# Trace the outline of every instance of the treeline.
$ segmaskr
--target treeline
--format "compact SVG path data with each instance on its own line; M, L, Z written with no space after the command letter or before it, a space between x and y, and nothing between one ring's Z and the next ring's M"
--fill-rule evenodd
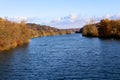
M94 24L90 24L86 25L82 28L82 34L83 36L92 37L108 38L115 38L120 39L120 20L114 20L104 19L102 20L98 23Z
M30 34L28 28L26 27L26 23L23 21L21 21L21 23L14 22L8 21L10 20L0 18L0 51L7 50L11 48L15 48L17 46L22 45L29 42L30 38Z
M66 34L70 34L73 32L71 30L63 29L59 29L52 27L44 25L35 24L31 23L27 23L27 27L29 28L31 34L31 38L44 36L48 36L59 35Z

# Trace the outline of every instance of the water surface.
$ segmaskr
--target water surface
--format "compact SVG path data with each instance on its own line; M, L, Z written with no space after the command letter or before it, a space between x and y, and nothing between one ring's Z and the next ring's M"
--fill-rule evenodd
M89 38L83 37L79 34L73 34L71 35L54 36L48 37L44 37L31 39L31 42L27 45L25 45L9 51L0 53L0 80L120 80L120 40L111 40L113 39L107 40L103 40L96 38Z

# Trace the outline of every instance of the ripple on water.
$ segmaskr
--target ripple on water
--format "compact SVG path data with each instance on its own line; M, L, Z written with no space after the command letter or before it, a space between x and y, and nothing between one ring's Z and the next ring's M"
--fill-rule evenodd
M77 34L73 34L71 35L67 35L48 37L44 37L32 39L30 43L27 45L22 46L17 48L10 51L0 53L0 80L120 80L120 52L119 54L120 48L119 50L120 45L120 41L114 40L103 40L96 38L90 38L82 37L81 35Z

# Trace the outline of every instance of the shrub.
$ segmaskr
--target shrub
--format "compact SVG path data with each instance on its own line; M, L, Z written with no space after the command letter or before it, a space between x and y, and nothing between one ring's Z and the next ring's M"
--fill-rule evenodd
M8 21L10 20L0 18L0 51L5 50L9 50L7 49L13 48L19 45L23 45L24 43L28 43L30 38L30 34L28 28L27 29L26 24L23 20L21 23L14 22Z
M84 26L82 32L83 37L84 36L93 37L98 37L98 31L96 26L92 24L91 24Z

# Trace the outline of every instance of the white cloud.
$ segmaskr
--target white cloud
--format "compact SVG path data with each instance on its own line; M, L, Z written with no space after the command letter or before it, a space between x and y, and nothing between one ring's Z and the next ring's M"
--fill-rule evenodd
M11 20L15 21L19 21L23 20L23 19L27 21L27 22L40 24L52 26L58 28L63 28L61 29L70 28L79 28L83 27L86 23L90 21L91 18L86 18L82 17L79 15L74 14L70 14L70 15L64 17L60 17L52 20L44 19L46 18L32 17L27 18L25 17L20 17L8 18ZM98 22L102 19L106 18L113 19L120 19L120 14L115 14L117 15L109 15L97 17L93 18L97 21L95 22Z
M54 21L58 22L61 21L61 18L56 18Z
M110 19L111 15L107 14L108 15L103 16L104 19Z
M78 18L78 15L74 14L71 14L70 17L73 21L74 20Z
M72 14L64 17L63 17L55 19L48 23L48 25L59 28L63 28L61 29L66 28L79 28L83 26L86 22L86 19L82 18L79 18L81 17L75 14Z
M20 22L22 20L24 20L29 23L35 23L40 24L53 26L53 27L65 29L66 28L79 28L83 26L84 24L85 26L86 20L85 18L81 18L81 17L75 14L71 14L69 15L64 17L60 17L53 20L48 20L44 18L40 19L42 18L36 17L27 17L27 18L22 16L20 17L14 16L16 17L10 18L8 19L10 20Z
M8 19L12 21L16 21L19 22L23 20L25 20L26 22L27 18L22 16L21 17L15 16L16 17L8 18Z
M57 19L50 22L48 25L53 26L59 28L81 28L82 27L92 19L90 18L84 18L75 14L73 14L63 17ZM108 18L109 19L120 19L120 14L112 15L106 14L108 15L97 17L94 18L96 23L97 22L98 22L102 19Z

